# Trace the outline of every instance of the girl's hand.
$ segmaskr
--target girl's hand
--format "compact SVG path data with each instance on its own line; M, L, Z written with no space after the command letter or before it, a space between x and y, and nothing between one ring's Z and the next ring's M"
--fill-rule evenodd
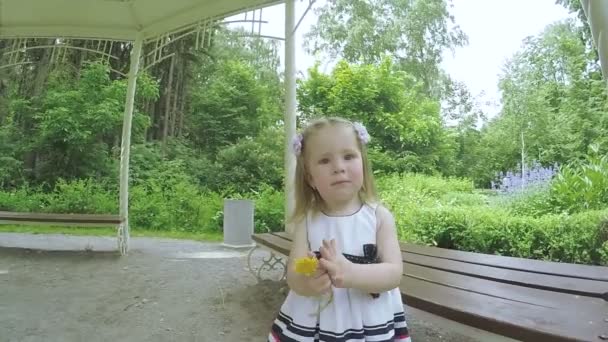
M305 277L305 281L308 291L307 291L310 296L318 296L326 293L330 291L332 283L328 273L319 263L319 266L314 274L308 277ZM315 257L314 253L309 252L309 257Z
M348 287L348 279L349 271L352 265L352 263L346 259L336 246L336 242L333 238L331 241L323 240L322 246L320 248L321 257L320 264L327 272L332 283L336 287L341 288Z

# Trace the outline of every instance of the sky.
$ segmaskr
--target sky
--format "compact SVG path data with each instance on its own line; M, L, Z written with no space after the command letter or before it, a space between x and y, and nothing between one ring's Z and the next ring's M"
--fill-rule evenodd
M563 6L555 4L555 0L453 0L450 12L454 15L456 23L468 35L469 45L455 50L454 54L450 51L445 51L442 66L455 80L464 82L489 117L494 116L500 109L500 96L497 85L503 66L522 46L522 42L526 37L540 34L547 25L571 16ZM315 58L305 52L303 45L303 37L317 21L314 11L310 10L303 19L296 33L296 69L306 75L306 70L315 63ZM261 35L284 37L284 4L262 9L262 19L269 21L261 26ZM308 0L296 0L296 22L302 17L308 5ZM333 65L333 61L322 61L322 70L329 72ZM319 8L326 0L317 0L312 8ZM244 19L242 14L233 18ZM260 11L256 11L256 18L259 18ZM285 58L281 50L281 62ZM251 23L245 26L251 29ZM251 11L247 18L251 18Z

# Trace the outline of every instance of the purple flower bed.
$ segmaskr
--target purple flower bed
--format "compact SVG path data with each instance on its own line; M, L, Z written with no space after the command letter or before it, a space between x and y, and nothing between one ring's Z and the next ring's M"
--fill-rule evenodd
M557 164L545 168L536 161L530 167L525 169L525 172L522 176L521 169L521 165L518 165L518 171L507 171L506 173L500 172L496 174L496 180L491 182L491 188L502 193L511 193L532 188L544 186L548 184L557 173L559 169Z

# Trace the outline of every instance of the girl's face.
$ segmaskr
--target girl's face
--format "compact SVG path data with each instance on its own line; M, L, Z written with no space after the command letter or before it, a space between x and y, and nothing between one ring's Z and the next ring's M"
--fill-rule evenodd
M345 205L358 198L358 194L363 184L363 163L356 136L352 127L344 124L337 124L324 127L307 138L306 155L307 180L310 186L316 189L329 207Z

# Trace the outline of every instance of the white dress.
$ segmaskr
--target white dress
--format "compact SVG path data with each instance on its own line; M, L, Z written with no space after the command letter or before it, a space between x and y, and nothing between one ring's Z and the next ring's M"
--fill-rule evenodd
M332 288L334 300L317 315L320 303L326 304L328 296L321 298L300 296L293 291L289 292L272 327L268 337L268 342L287 341L334 342L387 341L411 342L408 331L400 292L398 288L373 296L369 293L356 289ZM376 205L364 204L359 211L349 216L328 216L322 213L307 217L308 242L312 251L318 251L323 240L335 239L341 253L364 257L363 246L367 244L376 244Z

